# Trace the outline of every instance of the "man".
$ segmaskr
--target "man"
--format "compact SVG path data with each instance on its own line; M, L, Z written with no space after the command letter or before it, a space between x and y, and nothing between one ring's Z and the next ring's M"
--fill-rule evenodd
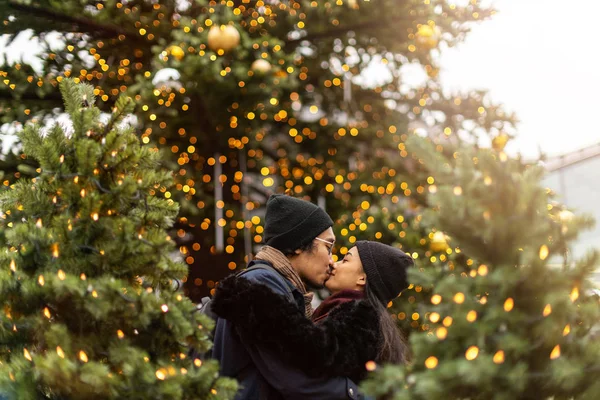
M266 285L274 291L285 296L310 318L312 312L311 304L312 294L306 292L305 282L317 287L322 287L333 263L332 250L335 240L335 236L332 229L333 221L322 209L312 203L284 195L273 195L268 199L265 220L264 241L265 245L248 266L267 261L273 269L255 269L243 274L246 279ZM234 325L226 320L219 318L216 325L213 355L220 363L222 374L237 379L241 387L235 400L251 400L306 399L317 400L360 399L356 384L347 378L319 379L310 378L298 370L284 363L266 348L245 342L237 333Z

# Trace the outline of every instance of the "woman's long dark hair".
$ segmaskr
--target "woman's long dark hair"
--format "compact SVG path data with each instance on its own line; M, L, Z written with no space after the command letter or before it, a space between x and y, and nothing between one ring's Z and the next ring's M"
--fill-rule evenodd
M366 299L374 308L378 314L379 320L379 328L381 335L379 351L376 362L380 363L407 364L410 360L410 352L404 335L392 318L386 307L370 288L367 280L365 289Z

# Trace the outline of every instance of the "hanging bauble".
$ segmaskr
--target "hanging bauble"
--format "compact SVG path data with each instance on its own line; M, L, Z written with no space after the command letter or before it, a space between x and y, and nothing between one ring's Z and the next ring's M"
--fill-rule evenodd
M239 45L240 41L240 35L238 31L234 26L230 25L223 25L219 26L212 26L209 31L208 36L208 45L210 49L216 52L220 50L227 52L235 48Z
M492 139L492 147L497 151L503 151L509 139L508 135L504 133L501 133Z
M358 5L357 0L347 0L348 6L351 8L358 8Z
M262 59L257 59L252 63L251 68L252 71L258 74L265 74L271 71L272 67L271 63L266 60Z
M419 47L429 50L434 48L438 45L441 34L440 29L436 26L432 27L426 24L424 24L419 26L416 35L416 42Z
M442 232L438 231L434 233L430 243L430 250L434 252L442 252L446 251L449 247L447 240L447 236Z
M185 54L184 50L180 47L176 45L172 45L167 48L167 54L171 55L172 56L179 61L180 61L184 58Z

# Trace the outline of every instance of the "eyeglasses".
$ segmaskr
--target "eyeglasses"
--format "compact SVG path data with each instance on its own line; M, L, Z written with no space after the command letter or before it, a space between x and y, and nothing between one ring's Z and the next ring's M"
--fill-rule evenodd
M331 245L329 246L325 246L327 247L329 256L331 256L332 255L333 247L335 243L336 242L331 242L317 237L314 239L325 243Z

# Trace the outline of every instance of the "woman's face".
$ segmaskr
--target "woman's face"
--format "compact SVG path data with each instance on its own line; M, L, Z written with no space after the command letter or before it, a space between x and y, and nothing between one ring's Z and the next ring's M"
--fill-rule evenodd
M356 246L351 248L342 260L334 264L329 277L324 286L333 294L343 290L364 290L366 282L366 275L363 270L357 247Z

